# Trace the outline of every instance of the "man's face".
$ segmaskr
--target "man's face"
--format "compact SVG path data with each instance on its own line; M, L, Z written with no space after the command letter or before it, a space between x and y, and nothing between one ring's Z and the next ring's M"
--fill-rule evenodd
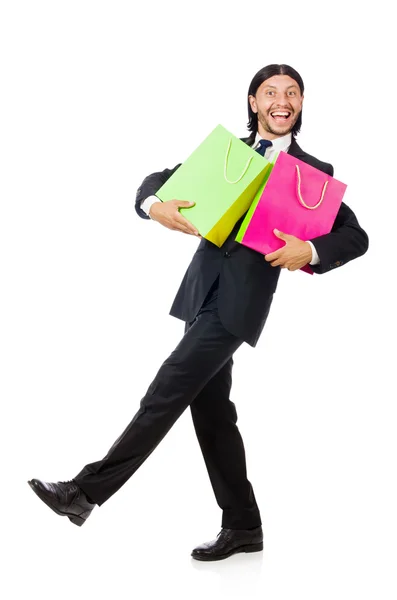
M285 135L291 131L298 118L302 108L303 96L296 81L287 75L275 75L262 83L259 87L255 96L249 96L249 101L253 112L258 114L258 130L261 135L271 139Z

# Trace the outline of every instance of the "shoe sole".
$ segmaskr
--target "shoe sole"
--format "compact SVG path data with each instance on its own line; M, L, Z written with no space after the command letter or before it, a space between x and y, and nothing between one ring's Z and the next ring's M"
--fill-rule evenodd
M196 555L192 553L192 558L202 561L216 561L226 559L237 553L251 553L256 552L263 551L263 542L260 543L241 546L226 554L218 556L214 556Z
M59 516L67 516L72 523L80 527L85 523L85 519L77 515L72 514L63 512L60 511L50 504L46 498L40 494L38 489L33 485L31 481L27 481L29 485L34 492L40 499L43 502L50 508Z

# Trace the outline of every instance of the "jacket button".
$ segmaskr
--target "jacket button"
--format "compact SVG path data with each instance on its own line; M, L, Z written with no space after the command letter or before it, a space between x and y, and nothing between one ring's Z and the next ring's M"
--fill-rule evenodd
M229 252L226 251L224 254L224 257L229 258L231 256Z

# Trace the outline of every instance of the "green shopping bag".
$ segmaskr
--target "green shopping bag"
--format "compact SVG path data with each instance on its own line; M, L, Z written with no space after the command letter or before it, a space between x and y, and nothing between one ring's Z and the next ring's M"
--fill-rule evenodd
M266 159L228 131L219 124L167 181L156 194L160 200L165 201L175 199L196 202L193 207L179 210L193 224L202 236L219 247L223 244L236 223L249 208L265 176L271 165Z

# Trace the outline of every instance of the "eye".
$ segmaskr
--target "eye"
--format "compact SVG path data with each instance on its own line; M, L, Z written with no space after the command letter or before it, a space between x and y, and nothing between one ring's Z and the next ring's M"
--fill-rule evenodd
M289 90L288 95L293 96L297 95L296 94L296 92L294 91L290 91Z
M268 95L274 95L274 91L269 90L265 93Z

